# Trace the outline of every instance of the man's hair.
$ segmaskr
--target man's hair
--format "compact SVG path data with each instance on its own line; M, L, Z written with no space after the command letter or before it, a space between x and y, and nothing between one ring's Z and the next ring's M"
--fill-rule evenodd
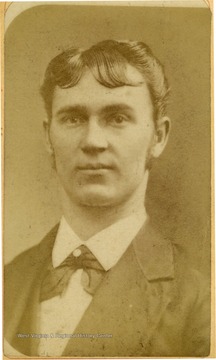
M48 116L49 121L51 121L52 113L52 105L54 89L57 86L63 89L73 87L78 83L87 67L99 83L109 88L113 88L126 85L135 86L127 76L127 65L129 64L138 70L142 75L147 84L152 100L154 111L154 120L157 124L157 120L166 114L166 106L169 89L167 80L164 74L163 68L160 62L152 53L149 47L144 42L107 40L98 43L87 49L75 48L69 48L51 60L47 68L43 84L41 87L41 94L44 100L45 106Z

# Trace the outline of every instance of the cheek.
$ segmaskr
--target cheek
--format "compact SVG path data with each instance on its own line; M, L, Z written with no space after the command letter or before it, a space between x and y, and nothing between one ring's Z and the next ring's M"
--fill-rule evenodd
M52 161L52 165L55 170L61 175L65 174L71 171L71 167L73 166L73 161L74 155L73 157L73 152L70 147L66 144L61 142L61 141L55 139L52 144L53 150Z
M137 181L144 175L145 171L148 167L151 151L153 140L152 134L148 134L148 136L139 133L139 135L137 135L132 138L132 133L130 141L125 148L124 157L122 160L122 169L124 166L124 172L133 179L137 178Z
M133 160L137 162L142 162L144 163L147 156L152 146L152 136L146 136L141 133L141 136L140 134L133 137L132 133L130 139L126 147L125 148L125 152L126 158Z
M65 134L61 134L61 132L57 133L59 134L53 133L51 131L50 138L51 142L55 155L56 156L64 158L64 157L71 156L71 153L73 153L75 146L74 141L72 141L71 137L66 136Z

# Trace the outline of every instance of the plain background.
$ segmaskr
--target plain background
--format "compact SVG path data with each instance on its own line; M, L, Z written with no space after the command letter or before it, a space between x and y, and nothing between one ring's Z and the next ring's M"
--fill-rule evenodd
M168 145L164 153L154 166L151 173L147 194L146 207L153 221L163 234L174 242L183 246L187 250L189 262L209 276L210 263L211 174L210 47L211 16L209 9L191 8L156 8L137 6L123 6L39 5L21 13L10 25L5 36L5 131L4 246L4 258L6 263L22 251L39 242L55 223L59 221L61 214L58 198L58 188L55 173L52 169L44 144L42 122L46 116L43 104L39 94L39 88L43 80L44 71L50 59L68 46L87 47L96 42L109 38L139 40L146 42L164 65L171 88L170 104L168 113L172 121L172 129Z

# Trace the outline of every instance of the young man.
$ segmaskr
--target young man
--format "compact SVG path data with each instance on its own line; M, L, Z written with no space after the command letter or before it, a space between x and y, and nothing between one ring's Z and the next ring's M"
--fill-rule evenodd
M152 161L160 155L166 146L171 122L166 115L168 86L162 67L149 48L141 42L107 40L86 50L70 48L52 60L47 69L41 93L45 102L48 117L44 125L47 146L59 179L63 216L60 222L39 245L18 256L5 270L5 334L7 341L16 349L26 355L95 357L162 356L205 356L209 354L210 323L209 316L209 295L204 281L198 272L185 266L183 271L179 255L173 246L152 229L145 208L145 194Z

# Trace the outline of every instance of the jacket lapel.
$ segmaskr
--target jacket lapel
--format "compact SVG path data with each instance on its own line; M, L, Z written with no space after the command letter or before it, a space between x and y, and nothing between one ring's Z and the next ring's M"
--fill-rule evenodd
M169 294L171 285L169 281L173 278L173 262L171 245L163 240L152 229L148 222L145 227L141 230L122 258L115 267L108 272L92 301L75 331L77 337L73 337L69 342L62 356L135 356L146 355L149 341L170 300Z

